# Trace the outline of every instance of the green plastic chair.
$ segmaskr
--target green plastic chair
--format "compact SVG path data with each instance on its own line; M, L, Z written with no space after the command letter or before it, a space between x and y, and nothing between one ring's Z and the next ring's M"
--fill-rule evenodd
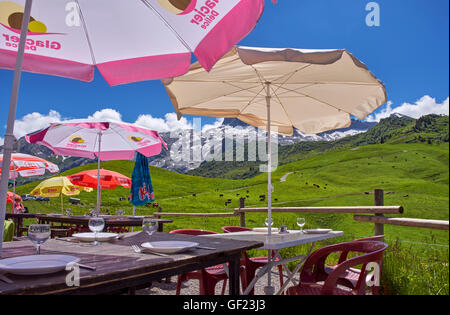
M4 223L4 229L3 238L3 242L9 242L13 240L14 232L14 222L7 220L5 220Z

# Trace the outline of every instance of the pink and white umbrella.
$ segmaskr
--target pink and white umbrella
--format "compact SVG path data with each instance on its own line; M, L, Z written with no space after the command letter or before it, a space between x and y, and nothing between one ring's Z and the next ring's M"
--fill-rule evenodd
M41 158L26 154L16 153L11 155L11 161L9 171L9 179L14 179L19 176L24 177L29 177L40 176L44 175L47 170L51 173L56 173L60 171L57 165ZM0 155L0 174L2 173L1 169L3 162L3 155Z
M206 69L210 70L218 59L252 30L263 12L264 0L79 0L75 1L63 0L41 0L34 2L30 14L22 71L54 75L85 81L92 81L95 66L110 85L114 85L181 75L189 70L192 52ZM0 37L0 68L14 69L20 36L22 19L25 13L26 0L0 1L0 29L3 33Z
M44 145L51 149L55 155L74 156L98 159L97 182L97 211L99 211L100 175L100 161L117 160L133 160L136 151L147 157L153 156L158 154L162 151L162 146L167 147L163 139L159 136L158 132L121 122L99 122L89 121L73 120L59 123L53 123L47 128L25 137L28 142Z
M0 0L0 69L15 69L4 143L5 161L9 161L14 143L14 125L20 80L22 71L60 76L85 81L92 81L95 66L110 85L114 85L181 75L189 70L192 52L207 70L211 69L218 59L250 32L254 28L264 9L264 0L75 0L39 0L32 8L33 0ZM6 208L7 170L5 168L0 184L0 254L1 256L4 214Z

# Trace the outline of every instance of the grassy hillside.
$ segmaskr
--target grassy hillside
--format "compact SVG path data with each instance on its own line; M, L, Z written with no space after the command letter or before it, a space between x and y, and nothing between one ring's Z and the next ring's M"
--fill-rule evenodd
M385 143L332 150L328 152L311 154L300 160L280 166L273 174L274 196L274 206L350 206L373 205L373 195L367 194L377 187L386 190L385 205L402 205L405 209L404 217L449 220L449 148L447 143L435 144L411 143L390 144ZM386 241L391 245L385 257L384 282L388 294L449 294L448 274L448 231L441 231L394 226L385 226ZM246 206L265 207L267 202L260 202L258 196L267 192L267 173L243 180L235 180L189 176L151 167L156 200L165 212L230 212L239 205L239 198L246 195ZM337 242L373 235L373 224L356 222L351 214L302 214L306 219L306 228L331 228L344 231L346 236L332 241ZM225 225L239 225L239 218L213 219L185 218L174 218L174 223L165 225L167 231L179 228L197 228L218 231ZM131 205L126 201L119 201L119 197L128 197L129 189L118 188L114 190L104 190L102 211L124 209L131 215ZM58 197L47 204L27 200L25 204L33 212L58 212L60 208ZM93 192L80 194L84 206L70 206L74 213L82 214L95 207L97 195ZM102 168L114 170L130 176L134 163L126 161L103 162ZM295 221L299 214L277 214L273 216L276 227L283 224L296 229ZM246 219L248 227L263 226L266 214L247 214ZM96 164L90 164L68 171L62 175L72 174L83 170L96 168ZM29 193L37 183L31 183L17 188L19 194ZM306 249L299 247L285 250L281 254L288 256L301 253ZM137 208L137 214L151 214L156 210L150 206ZM291 173L284 182L279 181L287 173ZM231 203L225 206L226 199L232 199ZM266 254L254 251L253 255ZM65 206L69 206L65 197ZM318 247L327 244L322 242Z
M448 143L449 121L449 116L427 115L417 120L407 117L392 117L381 120L378 124L366 132L334 141L302 142L293 145L285 146L280 146L278 150L278 156L279 164L282 165L322 154L331 151L344 148L351 148L368 145L390 143L390 144L413 143L420 143L435 144ZM212 177L235 179L249 178L259 175L259 162L229 162L213 161L211 162L203 163L200 167L189 172L190 175Z

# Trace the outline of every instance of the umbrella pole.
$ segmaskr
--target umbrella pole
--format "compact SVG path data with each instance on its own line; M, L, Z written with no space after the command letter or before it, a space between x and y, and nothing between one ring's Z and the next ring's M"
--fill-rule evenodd
M100 202L101 194L100 173L100 166L101 160L100 162L101 145L101 141L102 133L100 130L98 139L98 160L97 179L97 217L100 213Z
M13 185L13 195L14 201L12 203L12 209L11 213L14 213L14 209L15 195L15 186L16 170L14 165L13 168L14 166Z
M272 222L272 196L271 173L271 160L272 162L271 153L271 107L270 82L265 82L267 88L266 92L267 114L267 143L268 149L267 147L268 157L268 195L268 237L270 238L272 234L271 228ZM268 285L264 289L266 295L273 295L275 292L274 288L271 283L271 269L270 265L272 262L272 250L269 250L268 253L269 271L268 269Z
M61 213L63 214L64 213L63 210L63 195L61 191L60 195L61 203Z
M2 172L0 184L0 258L2 255L2 246L4 223L6 211L6 199L8 189L9 173L9 168L15 139L14 134L14 126L21 75L24 54L26 39L32 4L32 0L27 0L25 6L22 20L20 40L16 57L16 61L13 84L12 88L7 125L6 131L4 139Z

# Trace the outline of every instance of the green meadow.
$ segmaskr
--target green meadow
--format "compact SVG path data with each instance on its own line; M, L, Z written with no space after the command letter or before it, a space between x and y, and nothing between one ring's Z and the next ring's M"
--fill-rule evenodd
M280 166L273 174L273 205L281 207L308 206L365 206L374 204L373 189L385 189L385 205L402 205L405 210L404 214L391 216L444 220L449 220L449 144L400 143L396 144L379 144L340 149L309 156L297 161ZM448 294L448 254L449 232L443 231L385 225L386 239L395 253L391 251L386 254L387 263L385 275L389 287L385 293L394 294ZM259 196L267 193L267 174L262 173L252 178L237 180L184 175L157 168L151 167L151 174L156 200L163 212L231 212L239 206L239 197L246 197L245 204L252 207L265 207L267 203L259 200ZM328 228L345 231L345 236L332 242L346 241L373 235L373 224L354 221L352 214L302 214L306 219L306 228ZM239 225L239 218L185 218L175 217L173 223L165 225L165 231L181 228L200 228L219 232L223 225ZM128 197L129 190L121 187L113 190L102 190L102 212L109 210L112 215L118 209L124 209L127 214L131 214L132 208L128 201L120 201L119 197ZM68 197L64 197L64 208L71 208L73 213L83 214L96 205L96 191L89 193L82 192L79 196L83 204L78 206L68 204ZM60 211L60 199L56 198L48 202L25 201L25 205L32 212L48 213ZM131 177L134 162L126 161L102 162L103 168L117 171ZM299 214L274 213L275 226L286 224L290 229L297 229L295 222ZM247 226L252 227L264 226L265 213L246 215ZM136 208L136 215L150 215L158 209L150 205ZM30 183L16 188L19 194L28 194L38 183ZM84 170L96 168L96 164L89 164L66 172L61 175L69 175ZM283 252L286 256L304 249L296 248ZM279 181L286 173L291 173L284 182ZM229 198L232 203L224 205Z

